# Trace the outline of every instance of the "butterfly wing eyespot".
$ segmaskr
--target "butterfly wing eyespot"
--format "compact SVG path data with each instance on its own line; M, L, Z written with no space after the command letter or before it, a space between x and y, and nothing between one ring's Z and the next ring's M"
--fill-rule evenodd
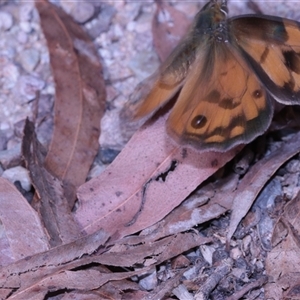
M291 20L270 16L251 16L245 16L233 18L229 21L230 32L241 49L246 60L251 66L258 77L270 94L279 102L285 104L300 104L300 23Z
M252 94L252 95L254 99L258 99L262 97L262 91L260 90L254 90Z
M203 115L198 115L194 117L191 122L191 126L195 129L200 129L205 126L207 122L207 118Z

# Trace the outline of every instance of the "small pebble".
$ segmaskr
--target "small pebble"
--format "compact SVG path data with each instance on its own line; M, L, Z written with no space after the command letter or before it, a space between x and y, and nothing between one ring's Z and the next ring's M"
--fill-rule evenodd
M3 85L1 86L5 89L10 89L14 87L20 75L18 67L12 63L7 63L2 69L2 71L0 68L0 83L1 81Z
M23 67L27 72L32 72L36 67L39 62L40 58L40 52L37 50L33 48L29 48L31 49L26 49L20 53L20 60Z
M135 31L136 25L136 21L132 21L128 23L126 27L127 30L130 31Z
M139 20L136 24L135 29L136 32L144 34L143 33L149 32L149 24L151 24L152 19L152 15L148 14L142 14L139 18Z
M25 32L21 31L20 31L17 36L17 39L19 43L24 44L28 42L28 36Z
M75 1L61 0L60 1L60 5L67 14L71 14L71 13L74 8L74 6L76 6L77 5Z
M74 20L80 23L84 23L88 21L94 15L95 11L95 9L92 3L86 2L80 2L64 0L60 0L62 1L60 3L64 10L74 18Z
M98 176L105 170L105 166L103 165L95 165L90 171L87 177L88 181L89 180Z
M7 141L7 137L4 131L0 130L0 151L4 150L6 147Z
M15 166L21 164L21 143L20 143L13 148L1 151L0 152L0 162L1 166L5 169L9 168L11 166Z
M3 131L10 129L10 124L6 122L0 122L0 130Z
M20 29L26 33L30 33L32 31L32 27L30 22L24 21L19 23Z
M80 23L84 23L88 21L94 15L95 11L94 6L90 3L86 2L82 2L81 4L80 2L80 7L78 4L75 8L75 10L73 10L71 14L75 20L76 21Z
M144 289L150 291L148 290L153 290L157 285L157 275L156 271L153 271L152 273L144 277L139 281L139 285Z
M20 182L23 189L27 191L29 191L31 188L31 181L29 175L28 170L20 166L18 166L6 170L3 172L2 177L7 179L8 180L13 183L16 181L18 181Z
M112 111L107 111L101 120L101 134L99 140L100 145L102 145L104 149L105 148L109 148L117 150L121 150L123 145L122 144L123 139L122 132L120 132L119 126L118 121L119 123L119 112L116 110L110 110Z
M8 140L6 147L8 151L9 150L16 148L19 145L21 141L20 138L14 136L12 137Z
M133 20L137 19L141 11L141 9L142 1L138 2L138 1L126 3L126 6L122 5L121 0L119 3L116 1L115 7L119 13L121 11L123 12L116 15L116 22L114 22L123 26L126 26L127 23ZM119 4L120 6L117 5Z
M110 5L105 5L101 10L97 18L93 19L90 23L86 24L86 25L88 32L92 38L97 38L101 33L109 31L109 27L111 23L112 19L116 13L116 9Z
M42 90L45 85L45 83L42 79L35 77L31 75L27 75L25 76L21 76L18 84L19 86L19 91L21 95L26 97L27 100L31 100L35 99L37 91L38 91Z
M237 247L233 248L230 250L230 257L234 259L235 260L239 258L240 257L242 257L242 253L240 249Z
M13 25L13 19L12 15L7 12L3 11L1 12L0 13L0 30L1 30L5 31L10 29Z
M116 157L119 153L120 151L112 149L107 148L103 148L101 147L98 155L102 163L106 164L110 164Z
M300 171L300 161L298 159L295 159L291 160L291 161L287 163L286 168L288 172L292 173L296 173Z
M209 246L205 245L201 245L203 246L200 246L200 249L203 256L206 261L211 265L212 263L212 257L215 250L214 247Z
M34 6L34 1L30 2L29 0L26 4L22 4L20 7L19 11L19 15L20 21L31 21L32 19L33 12Z

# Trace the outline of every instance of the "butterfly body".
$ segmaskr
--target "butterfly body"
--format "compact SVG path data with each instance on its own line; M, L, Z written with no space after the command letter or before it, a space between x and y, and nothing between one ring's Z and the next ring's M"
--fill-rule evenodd
M151 86L142 85L140 89L141 101L134 100L132 104L134 116L138 118L150 115L166 104L179 91L178 97L171 111L167 121L167 128L170 135L176 140L186 145L190 145L201 150L227 151L237 145L249 142L266 131L271 121L273 114L273 107L272 98L284 104L300 104L300 26L297 22L276 17L251 15L227 18L227 1L212 0L204 6L196 16L188 34L174 50L159 70L151 79Z

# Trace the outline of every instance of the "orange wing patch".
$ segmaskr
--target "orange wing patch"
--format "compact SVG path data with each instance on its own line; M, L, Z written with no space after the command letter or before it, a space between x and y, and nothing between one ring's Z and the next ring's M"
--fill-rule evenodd
M147 97L142 97L140 98L144 98L143 102L139 102L137 107L135 108L136 112L134 113L136 118L140 118L145 116L151 113L156 111L162 106L169 101L170 98L175 95L178 90L180 89L181 85L179 84L171 86L163 83L158 79L155 83L151 90L146 96Z

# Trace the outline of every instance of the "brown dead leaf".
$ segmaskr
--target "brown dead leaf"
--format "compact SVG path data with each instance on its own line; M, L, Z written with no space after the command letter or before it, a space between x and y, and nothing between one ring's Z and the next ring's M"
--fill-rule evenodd
M140 269L143 265L145 273L148 270L145 268L152 268L180 254L198 246L211 242L211 238L206 238L193 233L187 233L174 236L167 237L158 241L155 241L151 243L131 246L126 244L126 240L117 242L125 244L117 244L107 252L101 254L83 258L78 262L76 261L65 264L65 268L62 270L76 268L81 264L80 266L89 265L95 263L103 265L123 268L130 267L136 267ZM56 272L61 269L55 268Z
M272 238L272 240L274 247L270 253L269 251L266 263L266 269L267 273L272 279L266 287L266 295L275 299L299 299L300 295L299 293L300 275L299 271L300 269L300 217L299 219L300 211L300 191L295 198L286 204L283 214L279 218L275 226Z
M53 248L48 251L29 256L5 267L0 267L0 286L2 289L13 288L15 293L20 293L40 282L45 278L54 274L82 266L81 257L87 254L95 253L101 246L104 246L108 238L108 235L102 231L96 233L79 239L74 242ZM22 298L26 300L30 298Z
M297 195L294 199L287 203L285 207L284 208L284 217L287 222L292 226L293 230L300 233L300 193L299 191ZM300 245L299 243L299 247L300 249Z
M7 299L9 296L11 292L11 289L0 289L0 299Z
M1 231L0 245L1 249L0 256L0 265L5 266L13 262L42 251L46 251L49 247L46 236L39 218L36 212L32 208L24 197L20 193L15 186L5 179L0 177L0 209Z
M64 300L99 300L99 295L94 291L89 292L75 291L76 292L64 293L64 295L59 299ZM113 299L115 298L110 298ZM116 299L118 299L117 297Z
M18 292L14 293L9 299L19 300L28 299L44 299L45 295L49 292L53 292L69 290L77 290L88 291L96 289L100 287L104 284L110 281L119 280L127 278L138 274L142 271L124 272L104 273L91 269L87 270L69 271L62 271L55 274L52 274L43 279L40 280L35 284L30 287Z
M120 154L108 168L98 177L82 185L78 191L79 207L76 213L76 218L81 225L83 230L90 233L102 228L112 234L117 232L121 237L141 230L152 225L163 218L186 198L197 186L234 157L238 150L238 148L226 153L218 153L210 152L200 153L195 150L178 146L165 132L165 118L160 118L151 125L145 126L134 135Z
M45 0L36 0L36 7L40 15L41 25L48 44L50 55L50 61L56 86L55 115L54 133L45 162L46 168L54 175L64 183L64 190L66 198L71 202L75 201L77 187L85 182L89 170L98 149L98 140L100 132L100 120L103 114L106 94L102 74L102 69L95 48L88 36L79 25L74 22L68 15L54 5Z
M300 299L300 272L292 272L288 274L283 276L280 279L278 283L281 287L283 287L282 299L295 300L296 300Z
M223 180L220 180L213 184L209 183L208 185L204 186L194 195L190 197L169 213L165 218L154 225L142 231L139 236L127 237L133 242L137 242L137 240L148 242L154 240L173 234L190 230L195 226L219 217L231 209L232 201L232 195L238 184L239 176L235 174Z
M145 264L145 266L153 265L157 265L195 247L211 242L211 238L207 238L191 233L186 233L184 234L180 234L167 237L158 241L152 241L154 242L140 245L129 246L125 244L121 245L117 244L117 246L112 248L109 252L102 254L96 261L100 263L106 265L124 267L131 267L135 265L140 265ZM115 260L117 256L119 260ZM149 262L146 263L148 257ZM123 242L126 243L126 238ZM122 242L122 239L117 243Z
M156 51L161 61L164 61L175 47L186 32L191 22L184 13L176 9L170 4L168 2L160 1L156 1L156 11L154 15L152 23L152 27L153 43L156 49Z
M245 233L249 232L250 228L256 226L257 232L259 236L260 242L260 247L266 251L270 251L272 248L271 241L271 237L274 227L275 223L271 215L274 214L274 210L278 210L278 205L275 203L283 203L279 206L284 205L284 199L285 197L282 188L283 183L280 181L279 176L275 175L265 186L255 201L251 209L244 219L243 218L242 226L239 227L235 235L236 239L240 239Z
M24 135L22 143L22 153L25 159L27 167L30 172L30 177L40 200L36 204L39 213L49 235L49 242L51 246L56 246L62 243L67 243L72 241L81 235L76 222L75 222L67 201L63 194L63 190L61 182L46 170L43 165L43 152L41 144L37 141L33 123L27 120L26 121L24 131Z
M290 140L283 142L281 147L269 155L262 159L252 167L242 180L233 196L234 200L232 210L231 220L227 236L227 241L229 242L237 227L241 220L242 220L249 210L257 196L267 182L276 171L288 160L300 151L300 133L296 133Z

